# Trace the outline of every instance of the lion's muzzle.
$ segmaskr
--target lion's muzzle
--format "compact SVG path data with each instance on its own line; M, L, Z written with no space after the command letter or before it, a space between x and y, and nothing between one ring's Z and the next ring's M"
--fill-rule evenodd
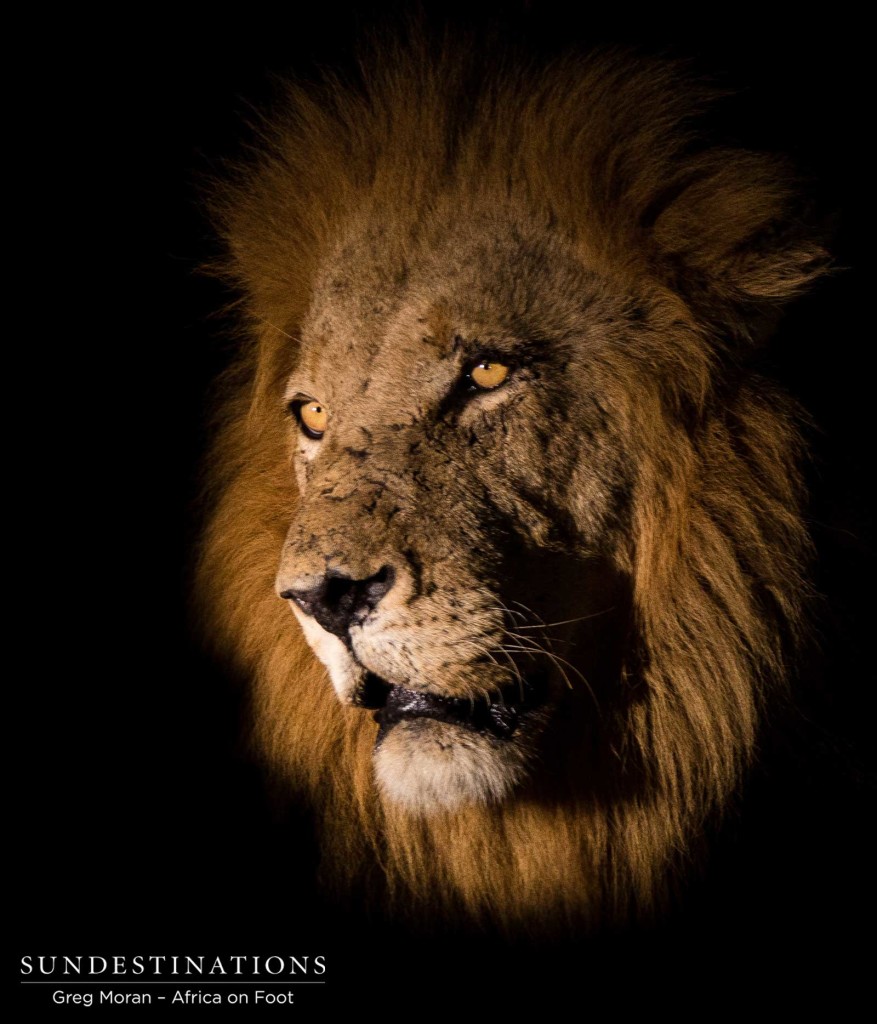
M312 617L327 631L337 636L345 642L349 642L349 630L352 625L361 623L376 607L393 586L396 576L395 569L385 564L378 572L365 579L355 579L339 570L333 570L313 583L313 577L300 578L292 583L285 583L281 577L278 581L278 590L281 598L293 601L306 614Z

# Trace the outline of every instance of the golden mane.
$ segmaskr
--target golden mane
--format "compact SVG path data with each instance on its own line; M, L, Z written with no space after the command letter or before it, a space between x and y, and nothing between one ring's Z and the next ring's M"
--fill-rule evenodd
M620 55L570 56L542 69L508 56L486 58L469 45L384 42L355 80L287 87L278 110L259 128L258 155L216 188L212 208L228 249L220 271L237 291L245 327L239 361L223 383L218 435L207 473L213 501L197 578L204 628L219 657L251 681L258 748L289 787L306 794L317 814L328 884L361 884L386 906L467 916L508 925L610 920L655 908L691 859L706 823L729 806L752 762L770 709L786 699L790 663L804 631L808 538L801 514L800 441L793 404L745 368L745 359L769 327L780 304L806 287L824 268L824 252L807 234L787 169L773 157L703 144L691 125L709 96L683 83L675 67ZM296 498L280 397L296 358L296 336L318 269L352 223L380 214L387 245L404 260L406 239L423 213L446 201L473 212L508 203L571 240L591 268L617 285L647 279L660 301L661 328L639 333L642 365L660 367L658 387L644 394L631 387L626 412L637 472L628 556L635 621L618 706L611 708L613 749L581 756L593 780L588 789L417 819L378 801L372 776L373 723L367 714L340 704L273 585L280 550Z

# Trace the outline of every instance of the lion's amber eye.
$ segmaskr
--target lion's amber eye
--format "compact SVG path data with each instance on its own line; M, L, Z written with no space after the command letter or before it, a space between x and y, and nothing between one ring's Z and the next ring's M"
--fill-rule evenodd
M321 439L326 429L328 418L327 410L320 402L310 399L294 401L291 406L299 421L303 433L308 437L315 440Z
M487 390L496 388L506 380L510 371L507 365L497 362L482 360L470 369L469 378L477 389Z

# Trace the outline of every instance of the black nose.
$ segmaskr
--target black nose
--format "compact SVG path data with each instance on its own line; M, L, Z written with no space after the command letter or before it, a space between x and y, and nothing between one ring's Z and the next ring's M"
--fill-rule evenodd
M279 593L282 598L294 601L307 614L313 616L325 630L345 639L351 626L363 621L392 587L395 580L395 570L390 566L384 566L370 578L357 580L337 571L330 572L317 585L304 589L292 587Z

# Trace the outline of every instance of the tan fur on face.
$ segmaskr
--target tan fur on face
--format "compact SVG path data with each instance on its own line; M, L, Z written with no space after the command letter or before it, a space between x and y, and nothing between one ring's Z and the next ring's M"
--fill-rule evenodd
M205 538L199 583L206 628L218 651L253 681L260 748L272 766L311 799L320 817L326 876L343 884L379 861L386 873L377 897L391 905L520 923L593 922L658 905L679 865L690 859L706 821L734 800L771 706L782 699L802 625L807 537L800 514L800 441L789 401L746 368L747 356L782 302L806 287L823 269L823 252L807 237L782 165L758 154L697 148L684 125L699 100L664 66L613 58L557 62L547 74L494 66L480 54L414 45L373 58L362 87L289 88L285 113L265 130L264 156L218 192L214 208L230 252L223 271L240 293L249 335L229 381L210 475L216 502ZM464 736L450 771L427 746L450 728L431 721L396 725L372 761L376 727L367 713L341 703L273 584L284 541L300 565L332 534L345 537L345 555L370 573L409 539L437 590L407 613L401 596L359 636L357 650L406 685L468 695L493 687L461 656L442 676L444 598L467 601L466 631L497 628L488 564L466 559L488 502L536 550L601 561L629 585L629 629L614 677L591 700L573 688L568 719L553 716L552 748L509 748L499 756ZM412 447L448 379L456 336L510 346L539 338L553 345L552 370L465 410L434 446ZM285 390L298 381L332 411L322 449L306 449L282 409ZM492 439L504 419L511 425L501 447ZM437 483L426 499L417 489L424 478ZM431 792L431 814L413 813ZM452 452L445 477L437 452Z

